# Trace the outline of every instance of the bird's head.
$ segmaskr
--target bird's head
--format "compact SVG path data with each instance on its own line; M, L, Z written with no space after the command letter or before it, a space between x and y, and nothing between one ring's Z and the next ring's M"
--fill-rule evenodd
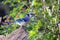
M35 15L33 12L29 12L28 14L27 12L27 16L31 18L32 17Z

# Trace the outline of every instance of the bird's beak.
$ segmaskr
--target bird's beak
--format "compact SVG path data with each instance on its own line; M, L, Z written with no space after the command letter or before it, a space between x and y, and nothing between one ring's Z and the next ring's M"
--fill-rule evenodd
M31 14L30 17L36 16L35 15L35 14Z
M32 13L31 15L34 16L36 15Z

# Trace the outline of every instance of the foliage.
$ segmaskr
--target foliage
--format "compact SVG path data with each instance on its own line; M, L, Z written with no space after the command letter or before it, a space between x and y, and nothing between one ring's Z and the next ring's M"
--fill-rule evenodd
M58 38L58 34L57 36L58 32L58 29L56 25L59 21L60 19L59 20L60 17L58 15L58 0L46 0L45 3L42 2L44 1L40 0L31 0L28 4L27 1L27 0L21 2L20 0L6 0L1 3L9 5L10 9L11 9L9 15L11 18L12 16L14 20L21 18L23 18L27 13L32 11L33 12L35 13L35 16L31 18L30 22L28 22L26 26L29 32L29 35L28 40L57 40ZM17 29L19 26L15 24L11 24L13 25L5 25L0 27L0 28L4 30L0 30L0 34L2 34L6 35ZM30 7L25 10L22 10L22 7L25 5L29 4L30 4ZM18 18L16 18L16 16L19 12L20 13ZM47 8L48 7L49 10L48 10L45 8L44 7L44 3ZM49 11L50 9L50 13ZM52 2L53 1L55 2Z

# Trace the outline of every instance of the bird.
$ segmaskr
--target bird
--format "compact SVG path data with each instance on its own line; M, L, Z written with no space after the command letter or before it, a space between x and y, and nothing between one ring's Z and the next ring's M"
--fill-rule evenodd
M22 26L20 27L25 26L26 23L30 21L31 17L33 17L34 13L33 12L29 12L29 14L28 12L24 18L20 18L14 21L14 23L19 25Z

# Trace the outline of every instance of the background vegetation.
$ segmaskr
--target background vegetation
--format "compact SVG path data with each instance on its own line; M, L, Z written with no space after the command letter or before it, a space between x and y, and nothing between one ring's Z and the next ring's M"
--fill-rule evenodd
M28 40L58 40L59 38L58 37L59 29L57 28L60 28L56 25L59 23L60 19L59 6L58 2L60 1L58 0L29 0L29 2L26 1L28 0L6 0L2 1L3 4L8 6L10 10L9 13L9 17L12 17L13 20L10 21L16 20L20 18L22 18L29 12L34 12L36 16L32 17L30 21L30 22L27 23L26 27L29 32L29 35ZM15 24L12 23L11 25L5 24L7 25L2 25L0 28L4 29L2 30L0 30L0 34L7 35L12 32L18 28L19 28L19 26ZM22 7L25 5L31 5L29 6L28 7L26 10L22 10ZM17 15L18 15L18 16L17 17Z

